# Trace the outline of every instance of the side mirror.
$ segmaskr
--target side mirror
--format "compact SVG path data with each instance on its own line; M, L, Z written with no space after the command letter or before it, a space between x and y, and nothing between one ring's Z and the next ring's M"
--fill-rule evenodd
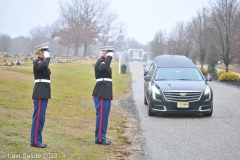
M148 76L144 76L144 80L146 81L150 81L151 80L151 76L147 75Z
M212 76L210 76L208 80L211 81L212 81Z
M212 76L209 74L205 76L206 81L212 81Z
M212 81L212 76L207 77L205 78L207 82L208 81Z

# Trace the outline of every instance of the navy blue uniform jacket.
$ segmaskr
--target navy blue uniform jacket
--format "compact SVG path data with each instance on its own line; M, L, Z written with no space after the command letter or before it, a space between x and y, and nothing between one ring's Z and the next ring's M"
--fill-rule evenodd
M35 81L37 79L45 79L50 80L50 74L51 74L50 70L48 66L49 66L50 58L46 58L44 61L42 58L38 57L34 62L33 69ZM34 87L32 97L32 99L37 99L44 98L48 99L51 98L51 88L50 83L42 82L37 82Z
M98 59L94 67L95 73L95 77L96 79L103 78L107 78L112 79L112 71L110 65L112 60L112 56L107 56L106 59L102 56L102 57ZM112 92L112 81L99 81L98 83L97 81L93 91L92 96L99 98L103 98L111 100L113 99Z

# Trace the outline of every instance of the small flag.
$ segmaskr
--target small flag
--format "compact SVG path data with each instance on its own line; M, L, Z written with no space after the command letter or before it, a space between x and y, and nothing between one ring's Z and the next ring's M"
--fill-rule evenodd
M207 79L209 81L211 76L210 75L208 72Z

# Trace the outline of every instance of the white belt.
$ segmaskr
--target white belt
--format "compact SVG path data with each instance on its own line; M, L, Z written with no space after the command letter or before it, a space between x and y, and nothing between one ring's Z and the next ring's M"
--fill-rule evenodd
M112 81L112 79L108 78L99 78L95 80L98 82L101 81Z
M50 83L50 80L44 79L36 79L35 82L43 82Z

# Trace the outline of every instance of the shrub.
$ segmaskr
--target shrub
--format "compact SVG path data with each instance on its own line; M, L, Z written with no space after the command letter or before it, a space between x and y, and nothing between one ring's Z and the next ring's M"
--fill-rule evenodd
M218 60L217 56L218 58L218 52L215 51L217 50L215 46L216 45L210 44L209 48L210 50L208 51L210 51L208 55L207 53L206 59L207 57L208 69L208 74L209 72L212 76L217 77L217 69L216 71L215 67L217 64Z
M217 72L217 77L218 77L223 73L226 71L222 70Z
M203 68L201 69L200 67L199 70L203 73L201 74L206 75L208 73L208 69L207 68Z
M208 65L208 73L211 73L209 74L215 77L217 76L217 69L216 71L215 66Z
M224 70L223 74L222 72L218 78L218 81L239 81L240 77L238 75L231 72L225 72Z

